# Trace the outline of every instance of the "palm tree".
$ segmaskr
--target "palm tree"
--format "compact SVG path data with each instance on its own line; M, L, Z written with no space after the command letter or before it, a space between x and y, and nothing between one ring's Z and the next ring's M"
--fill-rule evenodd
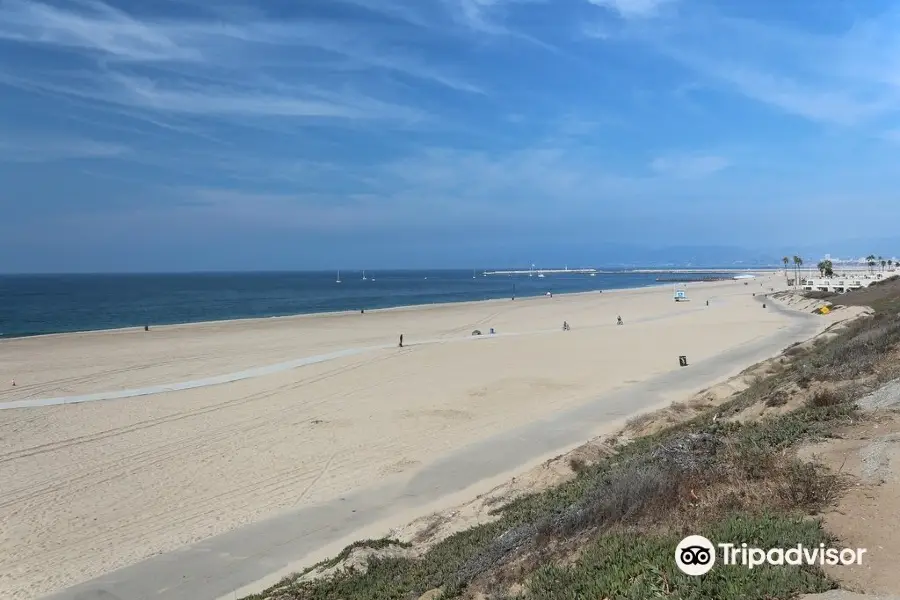
M823 271L825 277L832 277L834 274L833 268L833 264L831 260L827 259L823 261Z
M787 270L789 262L789 258L785 255L782 259L784 265L784 269L786 280L786 284L788 280L787 274Z
M820 272L820 276L824 276L825 270L825 261L823 260L824 261L819 261L817 264L817 268Z
M880 261L882 269L882 273L884 271L887 263L887 261L883 259L880 260Z
M871 272L875 264L875 258L876 258L874 254L869 254L866 258L867 263L869 267L870 272Z
M800 271L800 267L802 264L802 258L796 255L793 256L793 261L795 268L795 286L799 284Z

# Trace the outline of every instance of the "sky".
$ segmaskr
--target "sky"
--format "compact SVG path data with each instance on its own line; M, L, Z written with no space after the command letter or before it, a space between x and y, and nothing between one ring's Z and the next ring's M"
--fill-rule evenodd
M503 266L555 262L595 265L623 259L622 253L671 246L737 247L778 256L793 249L838 253L900 254L900 7L887 0L400 0L52 1L0 0L0 272L143 271ZM885 245L866 249L867 238Z

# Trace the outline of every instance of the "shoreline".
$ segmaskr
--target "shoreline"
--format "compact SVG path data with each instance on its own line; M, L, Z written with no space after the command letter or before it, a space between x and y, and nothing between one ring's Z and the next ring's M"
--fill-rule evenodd
M251 325L255 322L269 322L273 320L287 320L326 317L333 317L360 314L356 309L337 311L308 312L282 315L242 317L227 319L192 321L155 325L150 324L151 331L222 325L237 322ZM365 309L367 314L376 314L391 311L410 311L457 306L478 305L512 301L510 297L478 299L391 306L379 308ZM49 337L118 334L142 329L143 325L138 324L132 326L47 333L6 336L0 333L0 344L9 341L20 340L45 339ZM649 285L605 290L594 290L553 293L554 297L572 297L585 295L621 293L668 286L672 283L655 282ZM545 294L538 295L517 295L514 301L546 298ZM728 282L733 280L720 281L688 282L693 285Z
M228 373L219 374L197 379L182 380L140 388L128 388L83 394L26 399L0 402L0 411L66 405L100 401L121 400L227 384L330 361L393 348L393 342L374 346L346 348L324 354L310 355L287 361L265 365L260 365ZM474 342L492 339L554 333L556 329L498 333L481 337L464 337L449 339L421 339L409 343L408 347L449 343ZM508 302L501 299L491 299L483 301L465 301L435 304L402 306L373 310L373 313L416 311L452 307L481 306L493 302ZM567 298L605 294L636 292L653 288L666 287L670 284L656 284L634 288L621 288L604 292L600 290L559 294ZM255 319L260 322L276 319L295 319L324 316L337 317L358 314L352 312L343 311L328 313L310 313L280 317L269 317ZM180 328L189 328L203 325L236 323L252 325L252 319L234 319L232 320L192 323L159 327ZM44 339L53 335L62 336L90 334L97 332L90 331L67 334L52 334L28 337ZM110 334L132 331L124 328L97 331ZM724 281L707 281L694 284L720 284ZM535 300L546 296L530 296L527 300Z
M316 317L329 317L354 314L359 314L357 309L347 309L258 316L238 317L223 319L188 321L155 325L149 323L151 330L182 328L192 326L210 326L238 322L251 323L255 321L283 320ZM0 344L14 340L45 338L53 336L63 336L93 334L113 334L142 328L144 324L137 323L128 326L42 333L5 335L0 331ZM441 307L506 301L510 301L510 296L503 296L478 300L456 300L415 304L401 304L370 309L361 306L368 313L376 313L401 310L417 310L433 307ZM655 281L644 285L608 289L565 292L553 292L553 296L563 296L568 297L588 294L613 293L668 286L678 282L663 282ZM773 272L764 268L752 270L722 269L704 270L712 273L753 274L760 277L771 276ZM598 271L599 274L608 275L623 274L654 274L657 270L630 270L628 271ZM680 283L694 286L703 284L739 281L732 278L725 278L717 281L685 281ZM537 294L525 293L514 297L523 300L545 297L545 293ZM665 270L658 273L680 273L684 270Z

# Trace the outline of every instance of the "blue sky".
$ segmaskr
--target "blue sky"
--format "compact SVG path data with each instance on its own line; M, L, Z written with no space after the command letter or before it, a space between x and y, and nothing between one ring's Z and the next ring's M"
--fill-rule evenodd
M277 0L116 2L0 0L0 271L51 271L460 266L560 261L601 264L615 246L726 245L760 250L816 247L866 237L896 239L900 213L900 10L888 0L754 0Z

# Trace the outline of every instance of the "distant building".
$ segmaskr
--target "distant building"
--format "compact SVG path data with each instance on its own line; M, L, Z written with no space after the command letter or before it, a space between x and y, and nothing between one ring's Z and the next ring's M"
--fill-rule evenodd
M871 274L858 271L838 275L831 277L807 277L801 279L801 288L806 291L817 291L837 293L844 293L852 290L864 288L878 281L898 276L897 272L878 272Z

